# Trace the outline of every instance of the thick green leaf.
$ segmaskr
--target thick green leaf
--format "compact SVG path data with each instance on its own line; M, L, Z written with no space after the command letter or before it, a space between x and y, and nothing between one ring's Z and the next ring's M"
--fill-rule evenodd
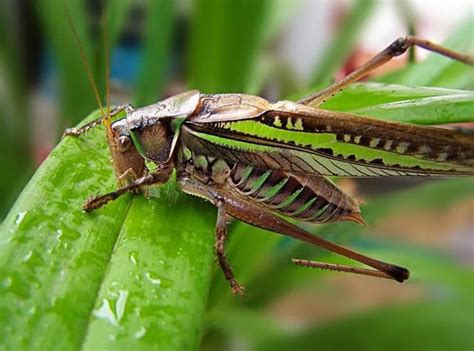
M346 88L341 92L320 106L321 108L330 110L354 113L360 115L409 123L431 125L468 122L473 121L474 95L473 91L451 89L420 87L411 87L395 84L371 83L357 83ZM291 98L296 100L312 92L308 91Z
M80 138L67 138L51 153L24 190L1 227L0 236L0 320L0 342L6 349L63 350L131 349L153 347L163 350L195 349L199 340L201 322L210 282L213 262L213 216L204 202L177 194L172 183L147 200L137 195L132 202L130 196L125 196L90 214L84 213L81 208L84 200L91 194L109 191L116 187L102 131L94 131ZM169 220L180 217L179 222Z
M468 122L473 121L474 95L473 91L451 89L420 87L411 87L395 84L371 83L356 83L346 88L341 92L321 105L321 108L336 111L354 113L360 115L409 123L431 125ZM297 100L302 97L310 94L315 91L306 91L305 93L292 96L290 100Z

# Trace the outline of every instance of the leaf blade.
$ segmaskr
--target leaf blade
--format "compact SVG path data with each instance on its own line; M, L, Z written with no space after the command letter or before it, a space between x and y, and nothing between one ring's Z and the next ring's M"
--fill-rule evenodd
M67 138L55 149L24 190L0 229L0 270L2 278L0 289L0 315L7 317L0 327L0 339L10 349L66 349L77 350L83 348L96 349L105 342L110 349L119 349L119 345L133 344L137 347L158 345L164 349L173 349L173 345L184 345L188 349L196 348L199 338L201 322L210 282L213 258L212 241L212 217L208 205L198 200L177 196L174 187L159 190L153 199L134 199L129 213L130 195L126 196L91 214L84 213L81 208L85 198L93 192L103 192L115 188L115 183L103 134L94 131L81 139ZM137 238L154 244L147 247L150 260L163 255L163 260L174 257L173 265L161 269L160 274L169 279L174 278L173 285L159 285L155 303L148 310L148 317L156 321L156 315L164 316L176 328L163 328L158 337L136 337L138 330L130 327L125 334L113 324L109 332L118 332L116 341L88 332L90 323L101 324L102 320L97 321L93 311L100 309L102 297L108 297L108 284L121 277L126 280L131 264L128 243ZM181 313L163 307L160 293L172 296L182 294L181 299L164 301L172 304L179 301ZM184 227L166 220L178 208L189 215ZM133 309L122 309L122 317L134 327ZM138 273L140 282L154 278L146 274L151 268L142 266ZM134 293L129 300L136 297L141 286L136 284L129 289ZM178 243L183 251L182 260L176 259ZM203 210L198 212L192 210L201 206ZM146 233L141 225L147 225ZM50 338L52 332L56 337Z

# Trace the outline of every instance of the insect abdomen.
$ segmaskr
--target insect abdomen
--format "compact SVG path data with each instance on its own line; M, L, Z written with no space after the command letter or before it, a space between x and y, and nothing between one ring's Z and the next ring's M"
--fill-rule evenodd
M363 223L357 201L346 194L334 184L322 176L314 176L300 177L279 171L258 169L250 166L236 165L232 170L229 180L232 187L243 195L278 213L303 221L316 223L333 222L343 220L351 220L359 223Z

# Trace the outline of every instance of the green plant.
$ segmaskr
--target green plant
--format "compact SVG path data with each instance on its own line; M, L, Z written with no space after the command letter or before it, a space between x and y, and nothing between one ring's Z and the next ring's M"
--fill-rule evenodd
M367 229L344 223L314 228L331 239L363 248L364 252L412 267L416 280L421 280L431 290L423 297L426 301L395 307L292 333L258 313L285 292L292 291L323 281L327 273L301 269L290 265L289 257L322 256L328 254L240 223L235 223L231 229L230 259L239 278L248 288L249 296L244 300L233 297L220 272L213 276L213 248L214 210L208 203L176 192L173 182L153 191L150 199L128 195L91 214L82 213L81 206L87 196L116 186L102 130L97 130L79 139L64 139L38 170L18 199L0 228L0 345L8 349L133 349L157 346L164 350L197 349L202 338L202 349L224 349L236 335L254 349L286 348L311 349L317 344L322 348L358 346L361 350L369 343L376 349L399 340L392 330L417 331L411 338L412 342L430 338L424 349L472 348L473 318L457 316L466 305L472 305L472 272L460 266L437 250L429 250L365 236ZM255 8L238 7L235 1L231 11L221 6L218 1L196 1L193 23L197 26L204 14L198 11L205 8L220 20L199 31L196 27L190 46L197 57L189 61L192 86L215 92L250 89L252 77L266 32L263 27L273 23L270 2L263 2ZM473 93L464 89L469 88L469 69L451 62L448 68L437 72L435 80L449 83L450 90L380 84L357 84L324 104L324 108L362 113L379 118L401 118L404 122L437 124L469 121L474 105ZM408 206L413 210L442 211L448 206L471 197L474 191L472 179L453 179L371 199L363 210L370 225ZM230 85L224 69L218 69L208 77L202 73L205 58L223 65L233 60L229 37L238 41L248 64ZM206 48L207 35L234 18L244 18L248 11L256 11L261 21L252 22L253 32L240 32L237 27L228 28L213 50ZM149 102L157 98L163 82L151 82L143 78L135 95L138 101ZM469 52L471 21L455 35L451 47ZM434 57L408 68L399 78L408 81L420 71L432 72ZM168 45L158 49L148 49L149 65L155 53L166 61ZM380 324L389 325L383 332L364 335L363 331ZM443 320L443 333L433 334L436 318ZM69 70L80 70L77 56ZM436 296L437 288L448 292L447 296ZM394 74L381 79L395 84ZM163 1L161 5L169 11L172 2ZM450 106L440 109L439 101ZM409 340L401 346L410 347Z

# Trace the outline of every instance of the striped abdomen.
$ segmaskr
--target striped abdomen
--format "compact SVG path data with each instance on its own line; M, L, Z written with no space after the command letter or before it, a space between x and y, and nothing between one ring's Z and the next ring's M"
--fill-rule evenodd
M250 199L276 212L299 220L317 223L332 222L343 220L350 220L360 223L364 223L362 219L357 201L345 193L326 178L314 175L303 177L292 175L281 171L265 170L243 165L235 165L229 178L229 182L233 188Z

